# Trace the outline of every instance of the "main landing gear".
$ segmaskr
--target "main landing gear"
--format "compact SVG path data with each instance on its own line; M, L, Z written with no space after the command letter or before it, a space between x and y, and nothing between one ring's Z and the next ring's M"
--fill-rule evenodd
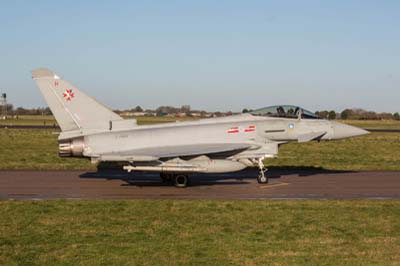
M161 173L160 176L163 182L164 183L168 184L173 183L175 187L180 188L186 188L189 182L189 178L187 174L179 174L165 173Z
M268 182L268 176L265 175L268 169L265 166L263 162L263 159L265 158L259 158L258 160L258 164L260 171L259 176L257 178L258 183L263 184L267 184Z

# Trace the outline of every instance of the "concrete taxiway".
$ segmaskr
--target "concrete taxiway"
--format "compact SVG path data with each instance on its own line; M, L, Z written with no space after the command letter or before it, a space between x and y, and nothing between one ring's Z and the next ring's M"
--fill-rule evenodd
M339 172L314 169L306 170L285 169L270 171L270 184L262 185L257 183L255 177L257 173L253 171L247 171L229 175L204 175L192 176L190 187L184 189L162 184L158 176L153 174L129 174L119 171L84 172L80 171L0 171L0 199L151 199L169 198L174 199L293 199L316 198L400 198L400 172Z

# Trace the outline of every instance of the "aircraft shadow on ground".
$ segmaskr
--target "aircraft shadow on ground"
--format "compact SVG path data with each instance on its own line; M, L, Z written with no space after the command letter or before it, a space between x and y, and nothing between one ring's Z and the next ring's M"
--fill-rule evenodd
M283 176L292 175L297 175L301 177L304 176L309 176L321 174L330 174L351 173L355 171L341 170L331 170L320 167L298 166L272 166L268 168L268 176L271 178L279 178Z
M123 186L129 185L140 186L163 186L170 185L162 183L159 173L143 172L133 172L129 173L119 169L98 169L97 172L87 172L80 175L80 178L107 179L108 180L121 180L126 182ZM190 174L190 186L211 185L238 185L248 183L252 180L256 179L258 175L258 169L254 168L255 169L245 169L245 170L233 173L215 174ZM276 166L274 167L269 167L267 174L271 182L279 182L279 178L285 176L296 175L300 177L313 176L311 175L326 174L351 173L352 171L332 170L316 167L312 167Z

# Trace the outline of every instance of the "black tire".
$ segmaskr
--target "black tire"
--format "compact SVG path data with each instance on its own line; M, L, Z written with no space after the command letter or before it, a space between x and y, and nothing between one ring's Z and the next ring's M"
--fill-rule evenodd
M183 188L187 187L189 179L187 175L183 174L178 174L174 176L174 183L175 187L179 188Z
M259 175L257 178L258 183L261 184L267 184L268 182L268 177L266 176Z

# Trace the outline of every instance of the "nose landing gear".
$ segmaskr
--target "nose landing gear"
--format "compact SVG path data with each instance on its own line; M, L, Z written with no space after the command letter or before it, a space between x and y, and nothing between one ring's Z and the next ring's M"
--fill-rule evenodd
M265 166L263 162L264 157L263 159L262 157L258 159L258 164L260 171L259 176L257 178L258 183L263 184L267 184L268 182L268 176L265 175L268 169Z

